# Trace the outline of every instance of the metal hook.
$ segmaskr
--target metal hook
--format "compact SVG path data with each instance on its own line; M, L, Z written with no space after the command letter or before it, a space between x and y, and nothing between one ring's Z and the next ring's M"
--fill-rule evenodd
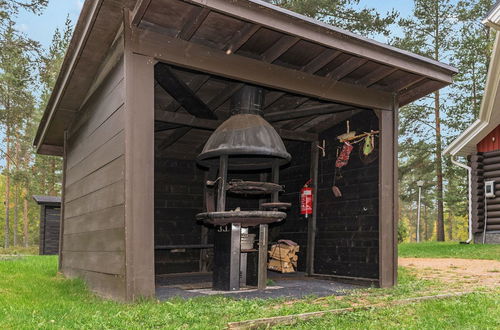
M322 142L322 146L318 145L317 146L322 152L322 157L326 157L326 143L324 139Z

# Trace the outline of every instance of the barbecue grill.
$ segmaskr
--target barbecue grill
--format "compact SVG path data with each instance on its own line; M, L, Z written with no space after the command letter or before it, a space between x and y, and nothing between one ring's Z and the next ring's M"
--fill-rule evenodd
M278 197L283 188L279 183L279 168L290 161L291 157L287 151L282 140L274 128L261 116L264 97L263 88L246 85L231 99L231 117L221 124L208 139L203 150L197 158L199 164L209 168L209 178L206 191L206 212L197 214L196 219L217 227L214 243L213 289L235 291L246 285L247 253L252 253L253 249L241 250L242 231L245 238L248 233L248 227L259 227L258 270L258 289L265 289L267 280L267 262L268 224L279 222L286 218L285 211L291 204L279 202ZM270 196L271 202L261 203L259 210L226 210L226 192L246 196L262 195L263 199ZM235 171L241 173L247 171L266 173L270 168L273 182L245 181L240 179L228 181L228 171Z

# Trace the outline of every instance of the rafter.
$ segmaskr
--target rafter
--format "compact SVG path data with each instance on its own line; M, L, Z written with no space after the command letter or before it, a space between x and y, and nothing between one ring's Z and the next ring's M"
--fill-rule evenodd
M260 26L256 24L248 23L247 21L241 30L237 31L231 39L223 50L228 54L234 53L246 43L260 28Z
M296 37L285 35L278 40L274 45L265 51L262 55L262 59L264 62L271 63L277 59L300 40L298 37Z
M338 67L327 74L326 77L335 80L340 80L354 71L358 68L365 64L368 60L364 58L354 57L352 57L345 62L339 65Z
M187 111L193 115L203 118L217 118L206 104L194 93L192 89L188 86L180 79L177 76L168 65L160 63L156 65L155 71L156 69L155 77L159 85L167 92Z
M192 37L203 23L208 16L210 14L211 10L207 8L193 7L189 17L186 23L181 30L178 35L178 37L184 40L190 40Z

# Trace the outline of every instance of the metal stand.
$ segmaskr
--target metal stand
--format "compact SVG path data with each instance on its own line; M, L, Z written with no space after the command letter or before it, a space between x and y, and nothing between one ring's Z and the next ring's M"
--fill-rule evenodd
M220 230L216 232L214 243L214 260L213 283L213 290L235 291L240 289L240 280L241 224L231 224L229 231ZM222 155L220 159L218 185L217 204L216 210L219 212L225 211L226 199L226 190L228 166L228 155Z

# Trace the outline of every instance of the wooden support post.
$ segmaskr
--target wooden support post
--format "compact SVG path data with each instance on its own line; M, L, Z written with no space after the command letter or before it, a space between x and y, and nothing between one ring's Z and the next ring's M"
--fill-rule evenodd
M125 77L124 76L125 93L124 123L125 145L125 227L126 296L126 300L134 300L139 297L154 296L155 292L154 251L154 70L155 60L149 57L134 54L130 48L131 33L130 29L129 12L125 10L124 15L125 48L124 55Z
M306 273L310 276L314 274L314 258L315 242L316 232L317 210L317 199L318 193L317 189L318 177L319 151L318 146L320 141L315 141L311 143L311 154L310 171L311 185L314 190L313 197L313 206L312 215L308 221L307 251L306 258L307 258L306 265Z
M258 266L258 289L263 290L267 287L267 255L268 233L268 224L261 224L259 227L259 244L258 249L259 253Z
M379 128L380 132L379 143L379 249L379 287L390 287L396 284L397 276L397 203L397 104L395 101L394 111L390 112L386 111L381 111L379 115Z

